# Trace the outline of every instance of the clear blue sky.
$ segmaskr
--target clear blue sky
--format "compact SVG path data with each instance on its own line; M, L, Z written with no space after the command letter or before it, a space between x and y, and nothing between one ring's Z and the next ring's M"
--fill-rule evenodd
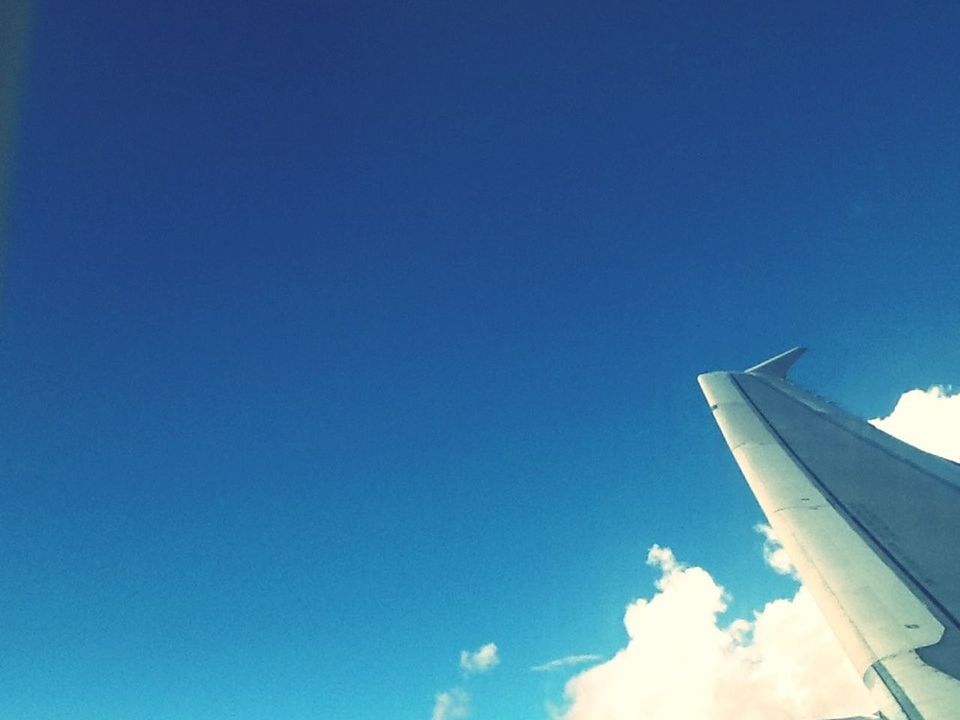
M0 717L21 719L427 719L435 693L460 682L457 653L494 640L503 658L495 672L469 680L477 720L545 718L544 700L558 699L563 677L528 673L528 666L572 653L611 653L621 646L623 605L651 589L645 550L657 542L708 568L736 594L732 610L743 613L792 588L763 568L753 525L761 515L720 439L694 379L703 370L743 367L798 343L814 350L797 368L798 380L866 416L888 412L903 389L960 381L960 82L960 9L950 3L723 3L520 3L278 2L69 3L51 0L36 7L21 105L0 340Z

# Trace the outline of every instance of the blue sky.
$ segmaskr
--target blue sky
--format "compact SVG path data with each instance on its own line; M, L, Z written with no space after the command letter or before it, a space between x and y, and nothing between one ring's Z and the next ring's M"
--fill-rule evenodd
M50 0L35 7L13 173L0 348L0 621L0 716L42 718L427 718L439 690L468 684L476 719L545 718L544 701L559 699L564 677L527 668L572 653L610 654L623 645L622 608L652 585L646 550L656 542L705 567L735 592L730 611L743 614L794 587L764 568L754 525L761 517L704 405L694 377L705 370L744 367L798 343L814 350L796 369L797 380L864 416L885 414L908 388L960 383L960 305L956 298L960 180L959 11L944 4L756 4L515 3L509 9L462 3L66 3ZM495 640L502 660L492 672L463 679L458 654Z

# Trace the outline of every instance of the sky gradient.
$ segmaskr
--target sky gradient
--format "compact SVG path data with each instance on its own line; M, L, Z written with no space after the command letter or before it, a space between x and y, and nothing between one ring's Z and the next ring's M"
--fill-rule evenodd
M796 586L764 568L756 506L710 417L694 378L702 371L748 366L799 343L813 350L795 369L795 379L865 418L886 415L906 389L960 383L956 280L960 218L959 9L942 4L761 4L517 3L507 9L460 3L341 2L73 4L50 0L35 7L20 105L0 327L0 594L0 715L22 719L428 718L438 692L467 685L477 720L543 718L569 675L528 670L567 655L612 653L624 645L623 610L660 575L645 562L651 545L666 545L731 588L730 617L742 617ZM495 642L497 666L465 679L458 658Z

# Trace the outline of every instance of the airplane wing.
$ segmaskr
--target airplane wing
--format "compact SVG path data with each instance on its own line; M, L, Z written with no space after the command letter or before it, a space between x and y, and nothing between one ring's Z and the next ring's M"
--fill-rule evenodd
M960 465L918 450L788 382L785 374L804 350L797 347L743 372L711 372L697 378L731 451L768 520L840 642L888 720L959 720L960 710Z

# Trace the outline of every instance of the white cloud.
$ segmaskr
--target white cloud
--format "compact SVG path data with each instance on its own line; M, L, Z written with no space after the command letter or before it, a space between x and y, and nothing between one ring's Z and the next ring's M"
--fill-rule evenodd
M581 654L577 655L571 655L549 661L545 663L531 667L530 670L534 672L550 672L565 667L583 664L593 662L602 659L601 656L593 654Z
M566 684L566 708L553 714L563 720L798 720L868 714L876 707L805 589L800 589L794 598L773 601L750 620L738 619L726 626L718 625L718 615L727 609L725 591L705 569L681 565L668 548L652 547L647 561L662 571L652 599L639 598L627 607L624 620L629 642L614 657L575 676Z
M903 394L890 415L884 418L877 418L869 421L881 430L923 450L960 463L960 393L952 394L941 386L934 386L927 390L915 389Z
M460 666L463 671L468 674L474 674L486 672L496 666L500 661L497 645L494 643L488 643L474 652L470 652L466 650L461 651L460 656Z
M470 713L470 699L468 694L462 687L456 687L437 694L432 714L432 720L455 720L468 717ZM500 662L497 645L493 643L487 643L474 652L463 650L460 654L460 667L466 675L481 673L488 671Z
M469 695L461 688L453 688L453 689L443 692L437 694L432 714L432 720L454 720L468 717L470 712Z
M775 571L779 574L792 576L798 578L796 570L792 562L776 536L775 532L769 525L762 523L755 526L754 530L764 536L763 557L766 563Z

